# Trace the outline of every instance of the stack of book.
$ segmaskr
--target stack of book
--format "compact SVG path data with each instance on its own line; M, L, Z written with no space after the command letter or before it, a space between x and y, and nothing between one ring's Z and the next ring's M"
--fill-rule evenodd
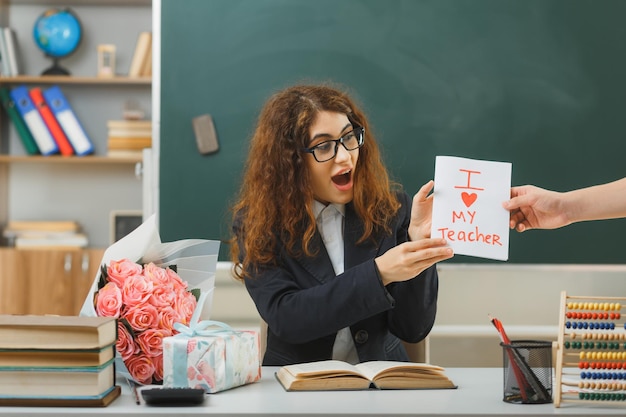
M18 248L79 248L88 246L88 237L83 233L79 223L75 221L14 221L8 222L3 231L3 236L6 240L8 246L12 246Z
M4 87L0 87L0 100L16 129L24 146L26 153L30 155L40 154L45 156L59 154L66 156L76 155L81 156L90 154L94 152L94 145L76 116L64 94L58 86L52 86L44 90L39 87L30 88L24 85L20 85L11 89Z
M150 120L110 120L107 122L108 134L108 156L121 157L141 157L144 148L150 148L152 145L152 124Z
M121 389L115 383L115 345L117 338L117 323L115 318L106 317L50 316L22 315L0 315L0 406L56 406L71 407L106 406L120 395Z

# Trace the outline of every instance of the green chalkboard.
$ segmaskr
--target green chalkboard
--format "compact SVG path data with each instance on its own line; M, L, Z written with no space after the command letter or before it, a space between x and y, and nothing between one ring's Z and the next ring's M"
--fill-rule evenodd
M160 175L160 229L163 240L190 238L229 239L229 208L238 187L247 144L263 102L278 89L300 82L334 81L348 87L366 109L393 177L411 194L434 175L435 155L448 155L513 163L512 185L531 183L561 191L616 179L625 175L626 129L626 0L166 0L162 0ZM623 236L626 231L626 219L577 224L556 231L535 231L510 235L510 263L625 263ZM198 152L191 119L202 114L212 114L220 146L218 153L203 155ZM456 257L457 262L482 262L468 257ZM228 260L224 244L219 260Z

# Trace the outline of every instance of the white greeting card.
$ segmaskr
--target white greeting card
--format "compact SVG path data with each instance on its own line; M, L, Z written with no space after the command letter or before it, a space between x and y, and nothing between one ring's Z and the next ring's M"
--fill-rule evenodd
M502 202L510 198L511 178L511 163L488 161L446 156L436 156L434 183L435 184L432 219L431 238L445 238L456 254L466 255L506 261L508 259L509 239L509 212L502 207Z

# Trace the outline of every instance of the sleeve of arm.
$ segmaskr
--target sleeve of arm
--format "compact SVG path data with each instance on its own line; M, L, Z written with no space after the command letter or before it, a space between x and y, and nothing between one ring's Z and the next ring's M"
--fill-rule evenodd
M379 279L373 259L347 271L338 277L331 277L324 283L306 281L316 279L305 273L296 278L297 271L289 271L283 268L271 268L263 270L252 278L245 280L246 287L260 314L275 334L290 343L303 343L326 336L354 323L392 308L393 301Z
M431 330L434 324L437 308L438 286L438 276L436 265L433 265L411 280L391 284L386 287L395 302L395 306L388 314L389 325L392 332L401 339L412 343L417 342L425 338ZM408 233L408 226L410 221L411 205L412 200L405 192L399 197L403 207L400 213L399 226L396 232L396 245L409 240Z

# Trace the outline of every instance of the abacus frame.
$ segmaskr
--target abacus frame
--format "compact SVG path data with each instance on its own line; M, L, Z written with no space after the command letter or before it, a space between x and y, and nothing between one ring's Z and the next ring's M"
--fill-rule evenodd
M626 325L621 310L626 307L626 297L568 296L566 291L562 291L561 296L558 339L556 349L556 360L554 402L555 407L560 407L561 403L568 402L579 404L596 404L601 401L606 405L626 406ZM579 361L575 364L570 358L577 355ZM587 349L600 349L600 351L591 351Z

